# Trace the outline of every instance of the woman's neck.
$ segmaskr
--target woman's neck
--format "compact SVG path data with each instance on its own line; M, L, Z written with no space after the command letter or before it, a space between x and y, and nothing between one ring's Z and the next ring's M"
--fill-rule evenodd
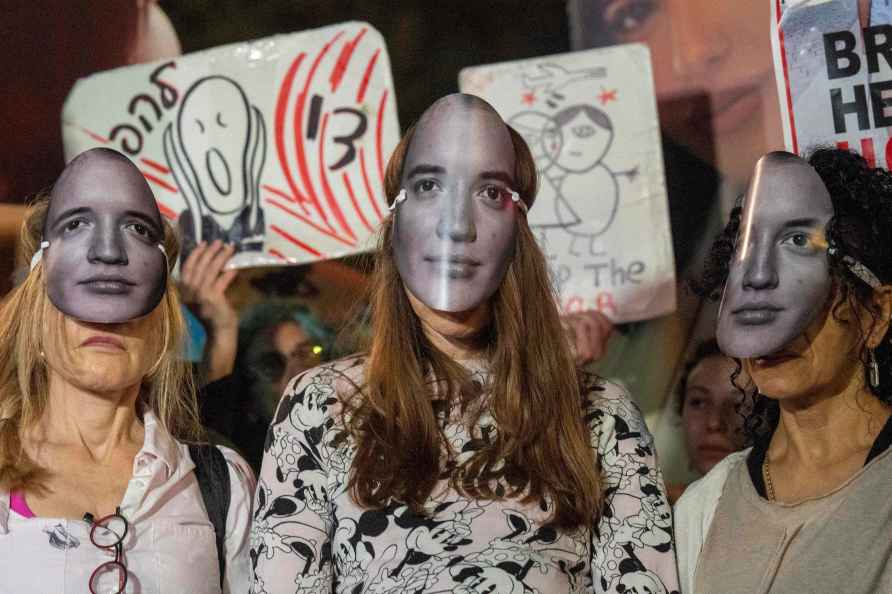
M82 448L95 462L108 461L119 446L126 443L141 446L144 435L143 428L136 415L136 404L140 386L136 385L116 392L99 394L73 385L51 372L49 380L49 391L48 406L31 437L36 441L52 445L73 446Z
M877 436L889 418L892 408L878 400L867 391L862 381L853 381L842 393L779 401L780 420L771 442L768 454L772 461L785 459L796 464L815 469L831 466L870 449Z
M489 304L485 303L472 310L464 312L446 312L432 309L419 300L407 290L407 294L412 307L419 319L426 337L432 345L455 361L459 361L480 358L485 348L481 343L481 334L489 324L490 310Z

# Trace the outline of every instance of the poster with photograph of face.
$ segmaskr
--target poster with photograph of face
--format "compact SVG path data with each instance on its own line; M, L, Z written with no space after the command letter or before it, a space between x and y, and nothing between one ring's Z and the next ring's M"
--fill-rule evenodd
M564 312L596 308L618 322L648 319L674 311L676 301L673 258L659 128L649 52L643 44L627 45L463 69L458 80L462 92L480 96L492 104L507 123L524 136L536 160L540 181L538 196L527 219L548 259Z
M66 160L92 147L109 147L124 153L137 165L155 194L162 215L179 229L185 257L198 242L225 241L237 247L230 267L308 263L369 250L370 239L388 210L383 190L384 167L400 136L388 53L382 36L367 23L350 22L304 32L277 36L205 50L167 61L106 71L78 81L67 99L61 116Z
M888 132L892 121L892 9L888 0L815 2L807 0L767 0L772 6L775 17L772 21L772 39L786 147L792 152L802 153L815 146L831 144L859 152L874 166L888 168L892 163L892 143Z

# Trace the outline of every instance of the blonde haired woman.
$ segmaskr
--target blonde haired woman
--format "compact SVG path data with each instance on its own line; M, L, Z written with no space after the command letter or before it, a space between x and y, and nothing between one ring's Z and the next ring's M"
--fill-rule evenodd
M245 463L234 453L224 449L221 475L218 453L195 462L184 440L200 437L194 392L179 353L183 331L179 302L169 276L169 265L176 260L177 245L138 169L123 154L96 148L77 157L63 172L49 197L40 199L30 211L23 230L20 252L31 260L30 274L6 299L0 311L0 572L5 592L186 592L195 593L244 592L247 588L247 534L253 478ZM205 497L199 475L230 495L226 506ZM222 508L227 510L217 532L212 516Z

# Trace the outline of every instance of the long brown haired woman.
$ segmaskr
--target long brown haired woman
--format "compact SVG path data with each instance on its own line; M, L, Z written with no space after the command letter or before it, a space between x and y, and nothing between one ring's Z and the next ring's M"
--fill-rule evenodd
M0 315L0 590L6 592L139 592L143 594L244 592L248 586L248 520L253 479L244 461L229 449L213 457L229 474L216 473L214 487L230 493L228 513L220 512L221 534L217 534L196 473L209 467L192 459L189 446L177 440L199 437L195 397L180 353L184 328L179 302L168 271L179 249L169 226L163 223L153 197L139 170L123 155L107 149L94 149L79 156L66 168L50 195L36 202L25 221L19 253L31 260L30 274L4 301Z
M436 102L406 134L389 162L385 184L394 214L383 223L372 294L372 337L367 353L315 368L295 378L286 389L267 439L252 533L255 592L535 592L623 592L645 584L652 593L677 591L670 512L648 432L634 403L616 386L577 371L562 329L544 261L524 217L536 194L536 168L525 142L482 99L454 94Z

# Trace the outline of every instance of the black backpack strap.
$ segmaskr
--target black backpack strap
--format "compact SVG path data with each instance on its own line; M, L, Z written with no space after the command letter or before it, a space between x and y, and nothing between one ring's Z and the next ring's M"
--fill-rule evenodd
M195 466L195 473L209 519L215 530L217 553L220 575L221 589L223 584L226 566L225 545L226 521L230 504L231 491L228 465L220 449L211 444L189 444L189 451Z

